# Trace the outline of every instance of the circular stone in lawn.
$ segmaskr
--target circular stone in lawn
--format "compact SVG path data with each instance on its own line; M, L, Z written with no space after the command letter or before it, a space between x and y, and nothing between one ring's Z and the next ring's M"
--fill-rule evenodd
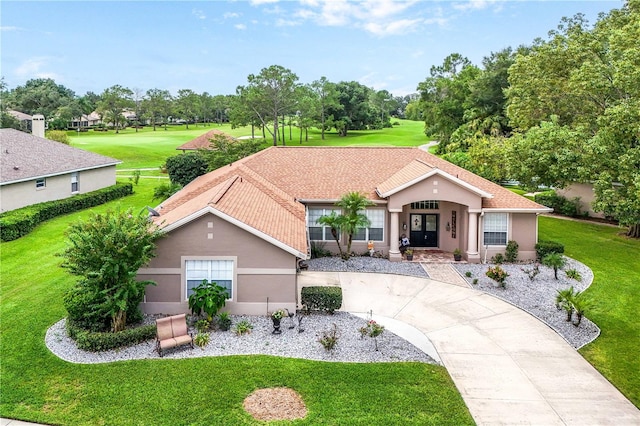
M258 389L245 398L243 405L245 410L256 419L261 421L280 420L292 420L304 418L307 414L307 409L305 404L300 395L294 390L287 388L267 388L263 389Z

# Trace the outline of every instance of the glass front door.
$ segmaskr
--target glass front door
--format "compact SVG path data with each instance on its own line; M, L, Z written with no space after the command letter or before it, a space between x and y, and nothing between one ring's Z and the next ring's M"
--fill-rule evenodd
M438 247L438 223L439 215L435 214L410 214L410 242L412 247Z

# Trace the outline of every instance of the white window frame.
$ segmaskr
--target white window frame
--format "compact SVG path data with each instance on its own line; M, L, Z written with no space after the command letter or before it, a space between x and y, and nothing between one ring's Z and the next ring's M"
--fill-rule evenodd
M235 300L237 289L237 272L236 268L237 262L237 257L223 256L189 256L182 257L183 273L182 272L184 287L184 300L188 302L189 294L189 281L199 281L194 287L198 285L205 279L210 282L231 281L230 290L230 296L226 301L231 301ZM191 274L189 268L189 262L197 262L195 261L208 262L209 264L206 272L199 274ZM225 262L226 270L222 271L212 268L214 262ZM216 275L216 272L222 272L224 275L224 279L220 279L220 275Z
M74 193L78 193L79 191L79 173L77 172L72 172L71 175L71 192ZM75 186L75 191L74 188L74 184Z
M493 213L485 213L483 219L483 244L486 246L506 246L508 240L509 220L509 214L507 213L491 212ZM487 242L487 239L491 239L497 235L494 234L504 234L504 243ZM493 234L491 238L487 238L489 233Z
M353 241L368 241L370 240L378 242L385 242L385 232L386 210L381 208L377 208L375 209L369 209L359 212L367 216L371 223L370 227L364 228L358 228L353 236ZM371 237L371 229L381 229L381 239L376 239ZM364 232L363 238L358 235L362 229Z
M35 182L36 190L46 189L46 178L37 178Z
M311 223L312 217L311 211L320 211L321 215L314 215L318 218L322 216L329 215L333 212L336 212L337 215L341 214L341 209L335 208L307 207L307 219L308 229L310 240L315 241L336 241L331 232L331 227L325 225L321 225L317 223L317 219L315 219L313 224ZM322 228L322 239L319 240L311 238L310 228ZM339 240L340 239L341 235L338 235Z

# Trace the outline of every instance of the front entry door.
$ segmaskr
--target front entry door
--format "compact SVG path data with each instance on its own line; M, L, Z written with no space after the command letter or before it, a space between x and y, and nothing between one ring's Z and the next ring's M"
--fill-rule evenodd
M410 235L410 242L412 247L438 247L438 214L411 214L410 217L411 228Z

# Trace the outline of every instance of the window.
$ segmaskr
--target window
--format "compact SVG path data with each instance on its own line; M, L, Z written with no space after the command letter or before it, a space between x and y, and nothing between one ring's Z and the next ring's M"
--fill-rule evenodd
M484 245L506 245L507 241L508 217L508 213L485 213L483 222L484 232Z
M370 226L367 228L359 228L353 237L353 241L383 241L384 231L385 209L367 209L364 213L370 221Z
M71 192L74 193L78 192L79 191L78 172L73 172L71 175Z
M200 285L205 278L208 282L213 282L227 289L229 296L228 300L233 298L234 260L187 260L185 267L187 294L186 292L187 299L192 293L194 288Z
M45 178L41 178L36 180L36 189L42 189L46 187L46 180Z
M335 240L331 233L331 228L320 224L317 221L321 216L328 215L335 211L336 214L340 214L340 209L308 208L308 227L310 240L321 241L331 241Z
M415 202L411 203L411 209L416 210L438 210L439 208L439 201L437 200L427 200L423 201Z

